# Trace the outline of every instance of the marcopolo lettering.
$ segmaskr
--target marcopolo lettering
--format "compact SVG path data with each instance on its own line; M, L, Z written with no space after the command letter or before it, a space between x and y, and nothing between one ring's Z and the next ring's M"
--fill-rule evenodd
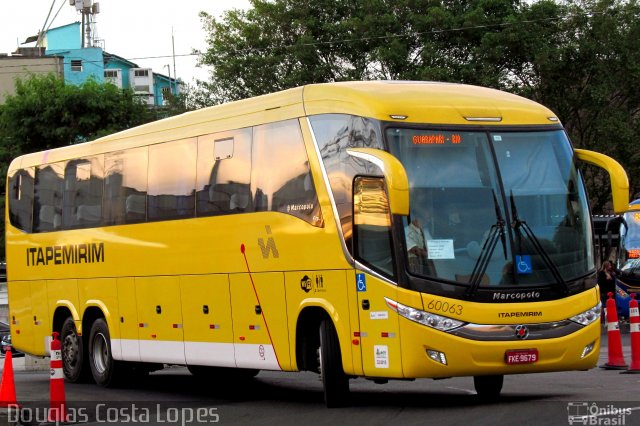
M41 247L31 247L26 249L27 266L44 266L89 263L104 263L105 259L105 254L104 243L90 243L86 244L64 245Z
M539 299L541 295L540 292L534 291L530 292L521 292L507 293L493 292L493 300L520 300L535 299Z

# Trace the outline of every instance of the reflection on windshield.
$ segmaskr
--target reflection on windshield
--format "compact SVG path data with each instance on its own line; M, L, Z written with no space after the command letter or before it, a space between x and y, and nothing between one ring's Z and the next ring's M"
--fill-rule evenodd
M457 132L394 128L386 131L390 150L405 165L410 183L410 215L405 222L405 235L409 273L468 284L472 287L521 285L562 282L586 274L593 266L588 210L582 182L573 164L571 147L562 131L485 133L481 132ZM532 235L525 232L514 232L512 211L516 208L519 222L525 223ZM509 225L501 235L498 225L502 219Z

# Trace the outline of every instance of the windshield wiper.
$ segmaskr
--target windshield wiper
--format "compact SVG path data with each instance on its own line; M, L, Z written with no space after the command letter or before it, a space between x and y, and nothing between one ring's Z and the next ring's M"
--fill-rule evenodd
M507 258L506 239L504 229L505 223L500 210L495 193L493 191L493 198L497 221L490 229L489 234L486 239L481 250L481 254L475 264L469 281L470 285L466 293L467 297L472 296L480 285L499 239L502 243L505 259Z
M512 216L512 227L519 235L519 231L522 229L531 242L534 248L542 258L544 262L551 272L556 281L561 287L565 295L569 293L569 289L567 284L562 277L557 267L539 241L527 223L519 218L512 191L510 192L510 200Z

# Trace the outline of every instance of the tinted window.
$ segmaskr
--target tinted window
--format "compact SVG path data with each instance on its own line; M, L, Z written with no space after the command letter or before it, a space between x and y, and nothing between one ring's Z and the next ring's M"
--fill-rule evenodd
M64 186L64 182L63 177L64 173L65 163L56 163L37 167L36 169L34 193L34 223L33 230L36 232L42 232L53 231L62 229L63 192Z
M146 219L147 168L147 147L105 154L105 175L103 216L105 224L119 224L140 222Z
M82 159L69 161L65 169L65 173L63 219L64 228L89 227L100 225L102 217L103 173L103 155L89 159Z
M352 195L352 188L353 178L357 175L376 175L381 172L372 163L348 155L346 149L360 147L383 149L380 127L378 121L361 117L335 114L314 116L310 118L313 130L329 180L342 226L344 236L347 247L351 252L352 222L352 212L353 208Z
M242 129L242 130L202 136L198 138L197 194L197 216L204 216L253 211L253 202L250 187L251 165L251 129Z
M33 196L34 186L34 169L26 169L13 172L9 177L9 213L11 224L16 227L27 232L31 232L32 226Z
M154 220L193 217L195 213L196 152L196 138L185 140L154 145L149 147L149 171L148 220Z
M316 226L322 226L322 217L313 182L298 120L287 121L254 127L252 185L254 192L254 207L256 211L277 211L293 215L306 221Z

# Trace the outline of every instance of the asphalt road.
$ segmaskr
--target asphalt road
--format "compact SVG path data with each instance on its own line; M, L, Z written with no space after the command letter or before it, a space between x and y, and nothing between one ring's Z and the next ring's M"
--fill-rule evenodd
M394 381L382 386L363 379L351 380L352 401L348 408L325 409L322 399L322 385L318 375L310 373L261 372L255 379L239 382L208 382L192 377L185 368L171 367L151 374L148 378L118 389L105 389L92 384L64 384L71 423L106 424L127 424L131 423L173 425L214 423L244 425L332 425L341 424L386 425L428 424L437 425L568 425L570 420L589 425L640 425L640 374L622 374L618 371L598 368L588 371L506 376L501 399L490 404L479 400L473 389L473 381L470 377L439 380ZM12 417L0 417L0 422L22 420L23 424L46 423L50 381L48 371L30 372L20 370L21 359L14 359L17 400L22 405L21 418L13 410ZM623 335L625 359L630 362L629 335ZM607 361L606 339L601 351L601 365Z

